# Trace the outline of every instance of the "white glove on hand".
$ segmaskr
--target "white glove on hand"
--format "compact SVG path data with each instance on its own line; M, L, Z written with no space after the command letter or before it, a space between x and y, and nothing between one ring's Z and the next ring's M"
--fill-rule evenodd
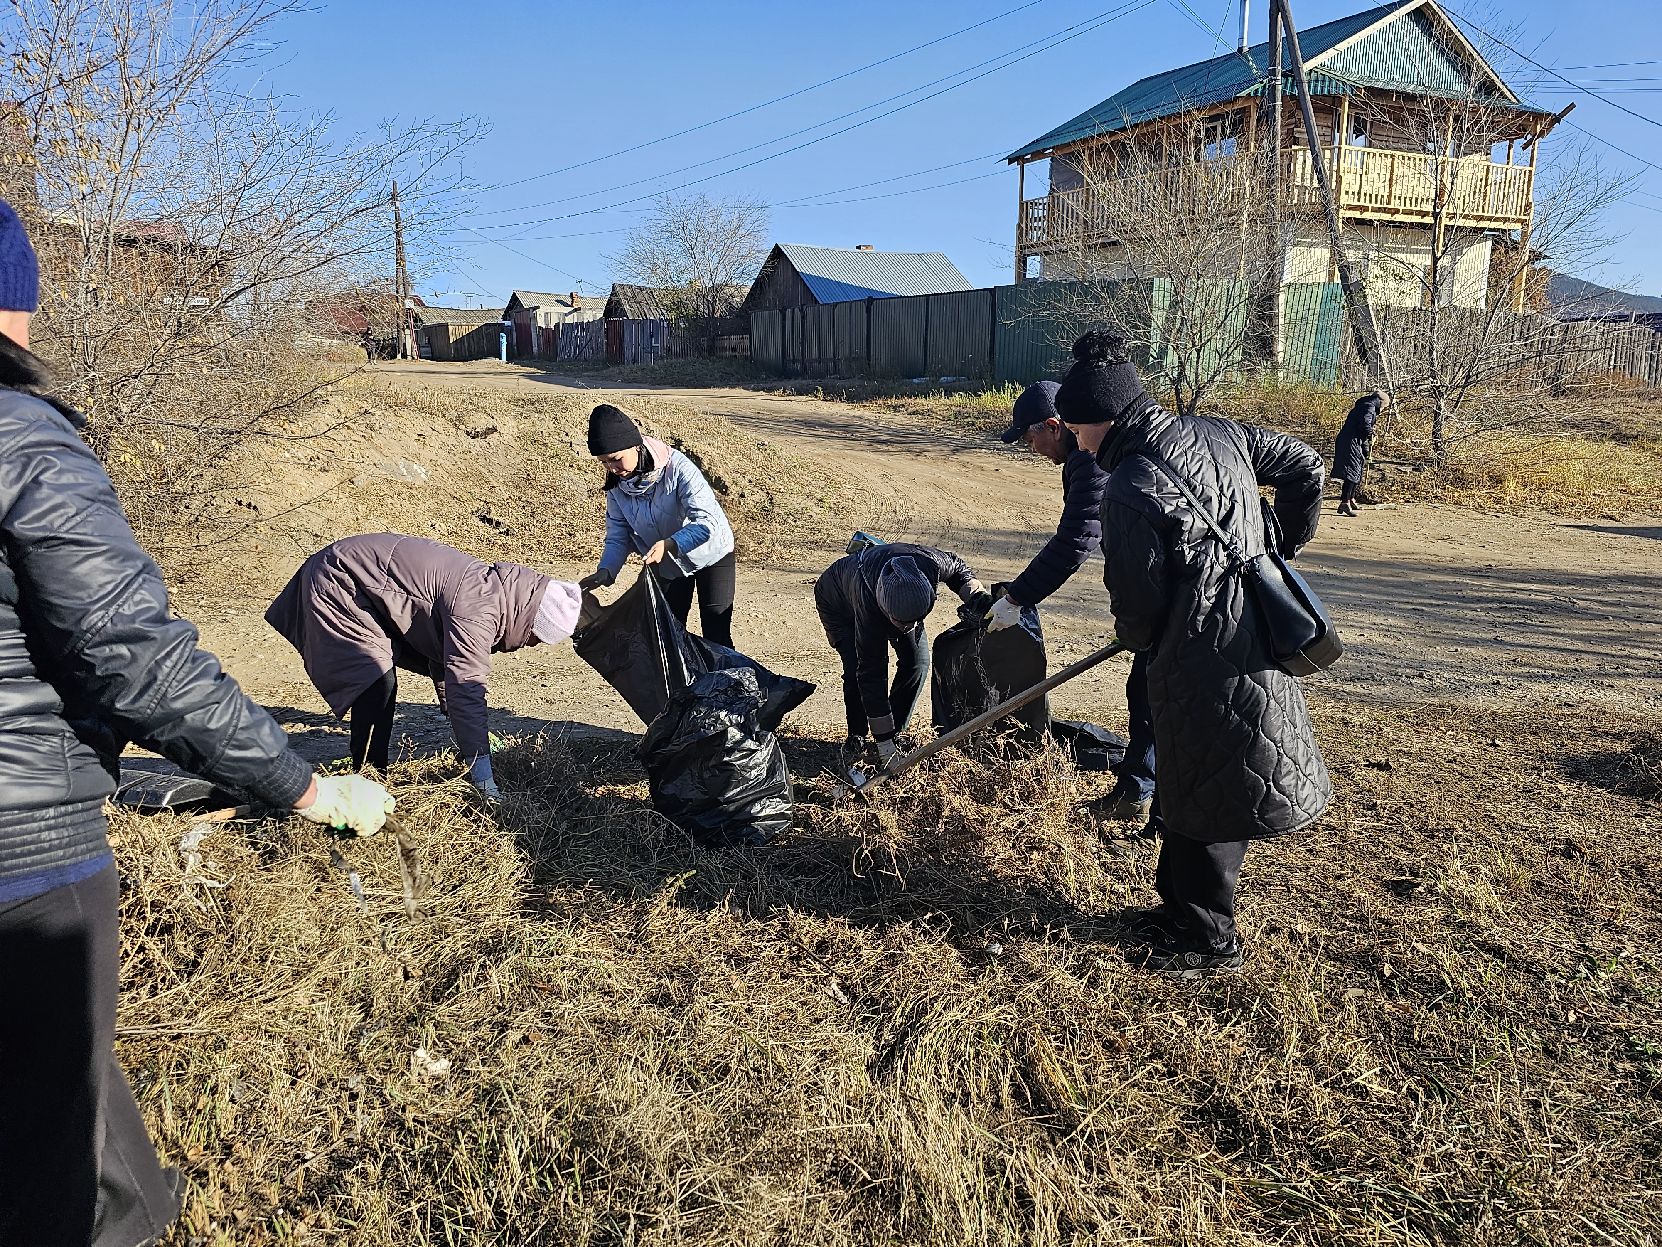
M395 808L395 800L382 785L358 774L340 776L320 776L315 779L317 794L313 804L296 812L307 820L366 837L376 835Z
M880 764L886 768L897 752L896 740L892 737L880 738L874 741Z
M989 631L998 631L1020 623L1023 607L1006 595L999 597L992 606L990 614Z

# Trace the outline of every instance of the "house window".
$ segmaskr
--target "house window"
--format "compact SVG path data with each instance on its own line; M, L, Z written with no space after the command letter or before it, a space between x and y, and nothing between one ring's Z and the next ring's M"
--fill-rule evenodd
M1368 119L1351 116L1349 125L1350 133L1347 139L1348 146L1359 147L1368 147L1370 142L1369 125Z
M1237 154L1243 129L1243 112L1232 111L1205 120L1203 127L1202 156L1208 160L1231 157Z

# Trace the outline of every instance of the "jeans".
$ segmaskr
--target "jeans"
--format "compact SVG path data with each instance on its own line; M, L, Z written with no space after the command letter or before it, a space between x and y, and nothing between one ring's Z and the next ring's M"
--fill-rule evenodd
M665 600L684 627L690 614L695 585L698 593L700 613L700 634L704 640L734 649L731 629L736 590L736 555L732 551L721 559L687 577L661 578L659 584Z
M1155 796L1155 742L1153 721L1148 691L1147 672L1153 655L1147 651L1134 655L1126 683L1126 694L1129 718L1127 749L1123 760L1117 769L1118 785L1125 789L1134 789L1138 800L1146 800Z
M175 1184L162 1170L129 1086L113 1052L118 972L118 870L112 865L91 878L23 901L0 904L0 1247L135 1247L162 1234L179 1213Z
M1162 839L1154 884L1165 907L1199 947L1214 951L1231 951L1239 942L1234 919L1236 885L1249 841L1238 841L1207 844L1167 831Z

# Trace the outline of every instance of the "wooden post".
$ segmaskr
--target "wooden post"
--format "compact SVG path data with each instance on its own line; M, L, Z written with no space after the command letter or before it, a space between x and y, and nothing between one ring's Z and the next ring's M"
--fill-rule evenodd
M1530 261L1530 241L1533 213L1533 182L1542 131L1538 127L1530 140L1530 187L1525 206L1525 214L1519 237L1519 266L1514 278L1511 302L1514 313L1522 313L1525 309Z
M1269 188L1268 231L1273 273L1266 310L1266 335L1269 346L1269 365L1278 377L1284 354L1283 293L1286 263L1281 232L1281 212L1284 193L1283 182L1285 175L1283 146L1284 102L1282 61L1284 56L1282 28L1277 16L1275 0L1271 0L1269 8L1268 89Z
M1339 101L1339 107L1335 114L1334 159L1334 196L1342 227L1344 217L1345 153L1349 136L1349 113L1350 99L1348 95L1342 95ZM1330 256L1329 283L1337 280L1337 264Z
M1272 0L1284 29L1308 143L1312 168L1319 186L1329 237L1359 350L1365 365L1369 385L1383 388L1388 380L1382 343L1372 308L1368 302L1363 284L1344 248L1333 190L1326 168L1309 92L1309 84L1295 26L1287 0Z
M1019 284L1025 280L1026 256L1024 245L1026 241L1025 192L1025 169L1026 159L1018 160L1018 208L1016 233L1015 282Z
M396 358L409 358L411 354L409 336L410 311L407 305L409 294L403 231L398 186L394 180L391 186L391 205L393 214L395 237L395 296L397 303L397 335Z

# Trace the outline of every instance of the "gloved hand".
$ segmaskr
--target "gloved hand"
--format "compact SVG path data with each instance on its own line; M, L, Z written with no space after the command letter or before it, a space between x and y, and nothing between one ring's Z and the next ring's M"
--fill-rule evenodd
M588 591L609 587L615 583L617 572L602 567L578 581L580 589Z
M1006 595L997 599L992 606L990 614L989 631L997 631L1019 624L1023 609L1022 605Z
M962 604L958 611L959 618L968 622L978 622L984 620L993 604L993 595L983 587L978 580L972 580L966 589Z
M886 769L891 761L897 755L897 745L894 737L880 737L875 740L875 745L880 765Z
M489 755L481 755L469 765L469 778L477 790L486 801L493 805L502 801L502 794L494 780L493 769Z
M309 821L367 837L377 834L395 808L395 800L383 786L360 775L319 776L315 781L317 791L314 803L296 812Z

